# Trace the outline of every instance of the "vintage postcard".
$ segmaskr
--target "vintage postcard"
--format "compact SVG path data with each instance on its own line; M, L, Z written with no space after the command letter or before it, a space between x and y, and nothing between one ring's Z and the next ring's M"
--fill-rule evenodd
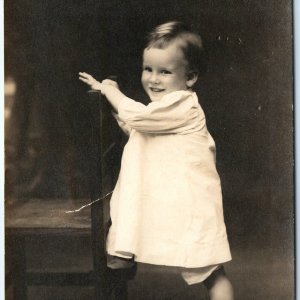
M218 299L216 295L221 294L227 299L260 300L295 300L294 100L293 1L155 1L134 0L58 1L17 0L4 2L5 137L5 299L52 299L127 299L131 300L178 299Z

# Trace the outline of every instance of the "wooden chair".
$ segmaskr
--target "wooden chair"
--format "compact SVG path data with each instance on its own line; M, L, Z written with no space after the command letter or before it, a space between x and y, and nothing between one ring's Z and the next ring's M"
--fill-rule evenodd
M64 213L68 210L76 209L87 202L87 199L50 199L35 199L23 200L17 199L13 201L8 201L5 206L6 250L12 257L12 269L6 276L6 288L12 284L13 286L15 300L27 300L27 285L66 286L70 285L79 286L93 285L95 289L95 300L106 299L126 300L128 298L127 291L127 281L135 276L135 268L128 270L112 270L106 267L106 257L105 244L106 232L103 200L97 201L89 207L84 209L80 213L68 214ZM120 156L120 134L116 124L112 119L111 108L98 91L89 91L87 103L90 111L91 118L90 159L95 162L90 170L91 186L91 202L99 199L112 190L116 180ZM42 272L31 272L27 271L26 252L26 240L31 237L63 236L91 236L93 260L93 270L89 272L78 273Z
M91 183L92 189L91 200L94 201L104 196L113 189L118 173L120 164L121 152L120 142L121 138L121 133L116 123L112 118L111 107L105 99L102 99L100 92L92 90L88 92L89 96L89 102L90 114L92 118L92 124L95 124L92 144L93 146L91 157L92 161L99 161L94 166L97 168L91 172L96 174ZM125 270L113 270L106 268L105 241L106 234L105 221L103 218L103 202L99 201L91 207L92 223L92 238L95 276L95 286L97 299L105 299L104 297L108 297L127 300L127 280L131 279L135 276L136 268Z

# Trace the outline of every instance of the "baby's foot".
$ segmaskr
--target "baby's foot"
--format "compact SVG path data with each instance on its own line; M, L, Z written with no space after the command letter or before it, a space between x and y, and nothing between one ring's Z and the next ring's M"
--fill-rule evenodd
M120 257L115 256L107 255L107 267L111 269L127 269L132 268L136 264L133 259L128 259Z

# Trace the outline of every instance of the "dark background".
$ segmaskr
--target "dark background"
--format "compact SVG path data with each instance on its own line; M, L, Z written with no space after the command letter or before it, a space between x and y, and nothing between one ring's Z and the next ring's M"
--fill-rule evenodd
M19 198L33 197L50 198L83 198L89 195L89 162L87 151L88 133L90 129L89 115L83 102L87 88L78 79L78 71L85 71L100 79L112 74L117 75L121 87L127 95L141 101L147 102L140 84L141 57L146 35L154 26L169 20L180 20L188 23L201 34L209 56L209 72L200 79L196 89L207 117L208 127L216 142L218 168L222 181L224 196L224 212L232 249L261 249L262 258L270 254L283 257L292 265L294 252L293 147L293 97L292 6L291 1L260 1L238 0L230 1L186 0L146 1L142 0L64 1L54 0L48 1L17 0L4 2L5 32L5 78L16 80L17 92L14 98L6 101L13 101L11 117L6 121L6 197Z

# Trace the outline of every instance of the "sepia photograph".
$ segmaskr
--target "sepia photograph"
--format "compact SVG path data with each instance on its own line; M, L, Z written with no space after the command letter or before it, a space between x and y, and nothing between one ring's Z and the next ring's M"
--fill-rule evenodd
M294 69L293 1L242 0L222 1L194 0L123 0L42 0L6 0L3 7L4 29L4 142L5 300L291 300L296 299L295 268Z

